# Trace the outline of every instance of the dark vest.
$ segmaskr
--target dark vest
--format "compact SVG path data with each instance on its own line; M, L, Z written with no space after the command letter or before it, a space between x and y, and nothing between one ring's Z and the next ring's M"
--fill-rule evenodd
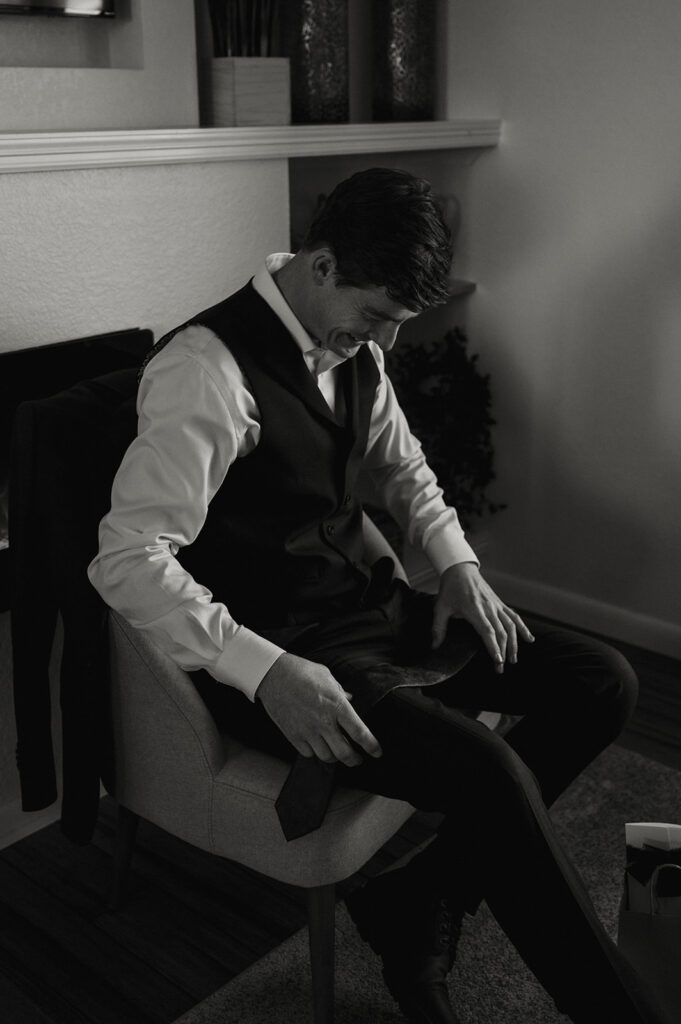
M336 420L307 368L297 344L268 305L249 284L234 295L190 321L208 327L227 345L251 387L261 416L261 438L253 452L235 461L211 503L203 529L194 543L181 550L177 558L196 580L211 590L215 600L224 602L236 620L257 629L317 621L358 605L371 577L363 558L362 505L355 495L356 481L366 447L372 407L379 376L372 352L363 347L340 367L339 375L346 415L342 424Z

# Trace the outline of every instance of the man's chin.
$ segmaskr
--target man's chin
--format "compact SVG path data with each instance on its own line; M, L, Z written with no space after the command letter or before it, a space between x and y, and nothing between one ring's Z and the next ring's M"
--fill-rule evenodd
M328 348L337 355L345 359L354 357L360 349L362 343L350 338L346 336L342 339L335 339L329 344Z

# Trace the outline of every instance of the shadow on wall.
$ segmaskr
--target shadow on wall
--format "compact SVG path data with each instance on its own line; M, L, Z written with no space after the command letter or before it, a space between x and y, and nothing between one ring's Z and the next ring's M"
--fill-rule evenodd
M543 429L541 478L551 482L542 496L542 515L551 525L551 544L543 551L542 573L567 589L671 623L677 621L681 598L681 547L678 543L678 510L681 505L681 463L677 454L681 428L681 346L677 343L681 332L681 204L649 218L642 212L608 234L599 250L590 245L579 279L579 267L554 310L552 320L560 325L560 351L554 352L554 372L560 376L545 393L545 406L536 412ZM566 550L569 554L569 568L566 575Z
M473 351L480 351L482 365L490 372L493 403L492 409L496 424L493 434L498 481L490 491L493 500L508 503L508 511L481 527L490 532L492 562L516 575L536 576L543 570L543 556L538 554L541 543L536 521L546 487L538 470L544 445L544 409L539 406L541 388L537 388L551 362L553 346L545 325L552 323L554 300L544 285L560 239L570 233L569 209L562 211L555 202L555 183L547 176L540 177L526 165L513 122L503 123L507 145L502 158L480 159L471 182L470 204L463 218L459 245L464 259L479 278L470 316L470 342Z

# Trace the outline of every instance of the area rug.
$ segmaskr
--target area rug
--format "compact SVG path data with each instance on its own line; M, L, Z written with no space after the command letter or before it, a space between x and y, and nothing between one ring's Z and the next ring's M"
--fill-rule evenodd
M616 932L624 862L624 824L628 821L652 820L681 822L681 773L614 745L600 756L555 804L552 814L559 835L580 870L603 925L614 939ZM569 1019L558 1013L483 904L475 918L466 920L454 970L450 979L451 996L464 1024L562 1024ZM307 1024L311 1020L307 932L305 928L177 1020L174 1024ZM361 942L342 904L337 907L336 944L336 1024L404 1024L404 1019L383 986L378 958Z

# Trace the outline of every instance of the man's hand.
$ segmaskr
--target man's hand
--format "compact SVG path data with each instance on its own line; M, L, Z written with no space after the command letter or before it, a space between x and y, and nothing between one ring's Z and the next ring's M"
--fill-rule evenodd
M380 757L382 752L379 743L354 710L346 693L327 667L285 652L272 666L261 681L256 694L270 717L299 753L307 757L315 755L325 763L339 761L349 767L362 764L362 757L352 746L347 737L373 757Z
M516 663L518 655L518 638L531 643L535 639L518 614L506 606L482 577L478 568L474 563L462 563L451 567L442 574L433 617L433 647L437 648L444 641L449 620L453 618L462 618L469 622L480 636L494 662L496 672L503 672L505 662Z

